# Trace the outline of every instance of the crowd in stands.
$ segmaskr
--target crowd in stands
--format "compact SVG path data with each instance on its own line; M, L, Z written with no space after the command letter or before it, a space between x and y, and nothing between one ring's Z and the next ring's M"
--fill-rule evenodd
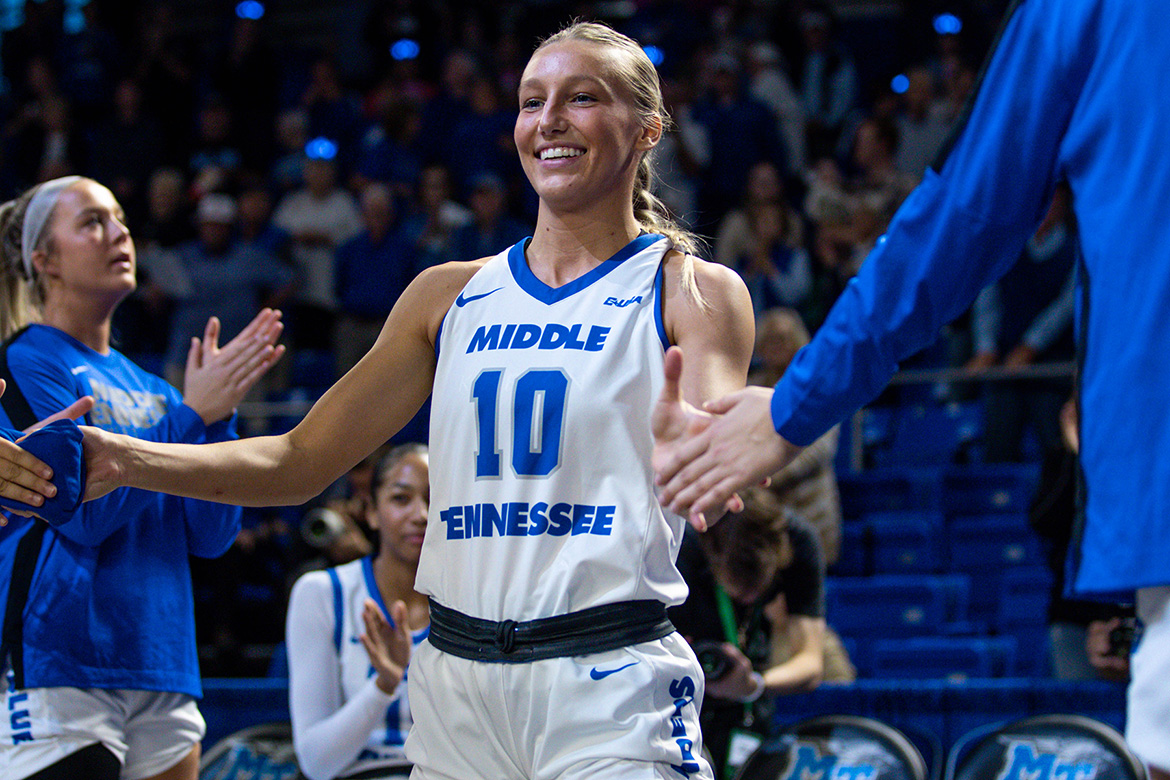
M298 389L298 366L313 365L319 390L353 366L373 342L397 297L419 271L438 263L492 255L531 234L537 202L521 171L512 139L517 79L535 41L575 16L604 19L645 44L660 72L673 121L657 152L658 194L680 220L708 239L707 256L742 274L766 334L788 329L805 342L941 148L960 113L1005 2L915 3L900 11L841 15L822 0L759 2L695 0L557 4L535 0L483 4L460 0L339 3L364 21L361 53L276 37L277 4L265 14L224 12L216 35L201 39L185 23L182 3L89 1L80 31L64 32L62 2L26 3L23 22L0 39L5 91L0 100L0 189L8 198L39 181L77 172L107 184L125 208L139 248L139 289L119 310L114 333L119 349L181 381L187 347L211 314L221 318L226 342L264 305L284 310L289 354L257 391L257 399L280 400ZM302 509L246 512L245 529L227 556L195 566L205 676L264 673L267 657L250 658L244 648L281 642L287 587L306 561L324 553L301 540ZM811 518L830 560L836 560L840 533ZM767 342L758 346L760 383L774 383L773 359ZM340 484L320 502L350 499L360 488ZM835 432L811 470L831 469ZM1002 349L1014 348L1026 323L999 335ZM796 312L794 323L776 317L777 306ZM984 343L995 344L996 335L983 325ZM1031 249L1051 255L1041 236Z

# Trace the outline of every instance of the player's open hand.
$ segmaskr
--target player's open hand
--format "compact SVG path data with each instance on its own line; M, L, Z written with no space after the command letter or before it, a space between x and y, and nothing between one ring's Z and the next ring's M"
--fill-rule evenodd
M680 434L677 413L671 424L662 426L663 436L655 429L656 444L653 463L661 491L660 498L672 511L687 516L691 523L702 530L704 518L732 507L736 491L761 483L792 460L801 449L781 438L772 427L771 408L772 389L749 387L704 405L703 411L707 416L702 424L691 424ZM668 381L654 414L659 415L659 407L672 405L668 396L671 362L668 351ZM681 371L681 351L677 359Z
M384 693L391 694L396 690L403 677L410 658L412 646L411 630L407 622L407 609L403 600L396 601L389 607L394 626L392 626L373 599L366 598L362 616L366 632L359 637L368 655L376 674L376 684Z
M285 347L276 343L283 328L280 311L266 308L261 311L239 334L223 347L219 348L220 323L216 317L209 318L203 339L193 338L189 351L184 382L184 402L198 413L207 424L227 418L253 386L284 355Z
M664 367L665 381L658 400L652 412L651 423L655 442L652 457L652 465L656 473L662 473L663 468L670 468L691 443L705 432L714 420L714 415L693 406L683 399L681 389L683 358L682 350L676 346L667 350ZM722 502L707 510L693 513L682 513L697 530L704 531L727 511L735 512L742 511L743 505L741 499L734 492ZM662 495L663 505L670 501Z

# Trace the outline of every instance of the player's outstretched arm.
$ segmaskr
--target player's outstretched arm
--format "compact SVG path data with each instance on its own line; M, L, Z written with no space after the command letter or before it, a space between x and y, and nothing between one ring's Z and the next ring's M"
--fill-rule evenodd
M414 280L395 305L375 345L363 359L320 398L299 425L286 434L199 445L162 444L86 429L87 499L95 498L117 487L127 486L188 497L251 506L266 506L302 503L314 496L407 423L430 394L436 365L435 342L443 316L478 265L471 263L454 263L429 269Z

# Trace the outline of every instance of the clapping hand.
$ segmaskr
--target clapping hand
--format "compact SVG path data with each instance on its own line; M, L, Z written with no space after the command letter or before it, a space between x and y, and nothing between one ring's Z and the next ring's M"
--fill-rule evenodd
M393 694L404 676L410 658L412 646L411 629L407 622L407 609L403 600L396 601L389 607L394 626L392 626L373 599L366 598L362 616L366 631L359 638L365 649L376 674L376 685L386 694Z
M203 339L193 338L188 355L184 385L184 401L208 424L227 418L256 383L284 355L285 347L275 343L283 328L280 311L266 308L259 313L240 333L221 349L218 344L220 329L219 319L213 317L208 320Z

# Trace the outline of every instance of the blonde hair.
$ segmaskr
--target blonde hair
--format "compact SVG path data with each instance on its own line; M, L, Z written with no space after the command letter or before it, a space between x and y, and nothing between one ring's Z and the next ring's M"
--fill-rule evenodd
M40 311L44 304L44 289L39 275L34 268L31 273L26 267L23 257L24 229L25 216L38 188L34 186L16 198L0 205L0 340L5 340L27 325L40 320ZM48 230L43 230L35 249L44 248L49 242Z
M664 132L672 126L663 98L657 70L639 44L631 38L602 23L576 21L541 41L535 52L551 45L569 41L579 41L608 47L623 56L615 58L615 75L631 99L635 109L644 126L659 121ZM701 240L676 222L663 202L653 194L654 174L651 149L642 155L635 173L632 205L637 222L645 232L665 235L676 249L684 253L680 282L683 288L697 301L703 303L695 278L693 257L701 251Z

